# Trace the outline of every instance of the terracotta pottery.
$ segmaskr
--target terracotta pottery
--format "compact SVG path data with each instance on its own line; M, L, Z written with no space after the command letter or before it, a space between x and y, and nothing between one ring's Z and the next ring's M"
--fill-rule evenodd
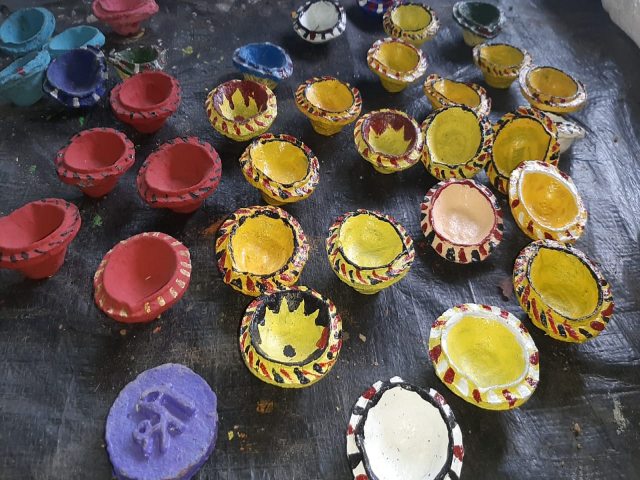
M162 49L156 45L150 45L148 46L142 46L132 47L119 51L112 50L109 55L108 60L114 67L120 77L124 80L131 76L145 71L164 70L166 63L166 50Z
M31 52L35 52L41 49L49 39L55 30L55 17L48 9L38 7L17 10L7 17L0 27L0 52L15 57L23 56Z
M512 314L495 306L482 305L467 303L450 308L436 320L431 328L429 342L429 356L434 366L436 374L451 391L468 402L481 408L492 410L506 410L518 407L528 400L535 390L539 381L539 354L536 345L522 322Z
M545 331L548 335L557 340L580 343L599 335L608 324L614 309L614 302L610 285L602 274L597 264L575 247L550 240L540 240L532 243L521 251L515 262L513 274L514 288L520 304L535 326Z
M272 90L275 89L279 82L291 76L293 69L293 65L290 57L286 51L281 47L268 42L252 43L243 46L235 50L232 59L234 65L244 76L245 80L252 80L265 85Z
M59 178L63 183L76 186L81 189L83 193L91 197L102 197L113 189L122 175L135 164L135 149L133 144L122 132L109 128L95 128L82 131L74 136L57 154L55 161L56 171Z
M63 264L68 247L78 233L81 223L79 211L76 206L62 199L50 198L31 202L19 208L8 215L0 218L0 268L17 270L30 279L43 279L53 276Z
M155 319L181 299L189 285L191 273L191 264L189 250L180 242L171 236L158 232L145 232L122 241L107 252L94 276L94 300L98 307L107 315L118 322L129 323L145 323Z
M388 174L404 170L416 164L420 159L423 143L423 136L418 124L412 117L401 111L389 109L384 109L377 111L371 112L359 118L355 125L354 132L354 139L356 147L361 156L373 166L380 173Z
M111 107L117 119L130 125L141 133L152 133L162 128L168 118L176 112L181 100L181 88L177 79L161 71L144 71L127 79L112 89L110 99Z
M463 39L468 46L474 46L496 37L499 34L506 19L503 13L499 7L495 5L483 2L467 1L460 1L454 4L452 12L454 20L459 24L463 31Z
M216 244L216 253L218 267L223 277L223 281L236 290L248 295L257 296L263 293L291 286L295 284L308 258L309 245L298 221L281 208L273 206L255 206L236 210L220 227Z
M431 8L421 3L404 2L393 6L386 11L383 18L383 27L386 34L391 37L402 39L418 47L435 36L439 28L440 24L437 16Z
M12 103L17 106L29 106L37 102L43 96L42 83L48 66L50 61L50 56L46 51L42 50L37 52L32 52L16 60L0 71L0 104L8 103Z
M555 67L530 65L528 68L524 68L520 73L519 80L521 92L528 102L534 107L540 110L562 114L574 112L584 107L587 97L586 90L584 84L565 72Z
M326 243L326 249L330 265L339 279L362 294L375 294L401 280L408 273L415 256L413 241L403 226L390 216L374 211L361 209L343 214L331 225Z
M277 108L276 97L268 87L260 83L249 80L231 80L219 85L210 92L206 99L205 106L210 122L214 129L223 135L236 141L246 141L268 131L277 116Z
M91 46L97 48L101 48L105 42L105 37L99 29L88 25L82 25L69 28L52 38L45 46L52 58L55 58L68 51L84 47Z
M264 294L257 298L249 305L241 322L239 340L241 354L245 364L252 374L266 383L285 388L300 388L310 386L322 379L331 369L337 360L342 344L342 322L333 303L314 290L304 287L289 287L284 289Z
M496 248L502 240L504 228L502 211L495 196L488 188L470 179L461 180L451 179L437 184L428 191L421 205L421 227L427 241L440 256L452 262L463 264L485 260Z
M559 146L556 126L550 118L540 111L520 106L516 111L505 114L493 127L493 146L490 152L490 159L486 165L487 175L494 187L503 194L508 194L509 180L512 171L523 161L535 160L557 165L559 161Z
M307 198L312 194L319 182L319 163L317 158L309 148L304 143L292 136L283 134L276 135L270 134L263 134L252 142L245 150L239 160L243 175L251 185L260 190L265 201L272 205L280 205L296 202Z
M513 82L517 79L521 70L531 64L531 56L527 51L505 43L484 43L475 46L473 49L473 59L475 64L479 67L483 74L485 80L490 87L506 89L510 87Z
M394 5L398 3L398 0L356 0L357 3L365 13L374 16L380 17L384 15L386 11Z
M139 34L144 31L139 24L158 12L159 8L154 0L94 0L92 4L93 14L101 21L107 24L119 35L128 36Z
M377 381L360 396L352 408L346 436L348 461L356 480L393 479L416 479L451 480L460 478L464 454L461 430L451 409L442 395L433 389L427 390L408 383L396 376L387 381Z
M314 130L321 135L332 135L341 131L343 127L355 121L361 112L362 100L358 89L334 77L328 76L316 77L307 80L296 89L295 96L296 106L309 119Z
M396 38L387 38L376 41L367 53L367 64L374 73L379 76L383 87L388 91L393 93L402 91L425 73L427 66L427 60L422 51L406 41Z
M562 154L570 148L574 141L584 138L586 135L585 129L576 123L571 121L564 117L550 112L545 112L545 114L553 120L557 128L558 141L560 146L559 153Z
M178 137L162 145L147 158L139 171L137 178L137 185L138 191L143 200L153 208L167 208L178 213L192 213L200 207L207 197L213 194L217 188L221 177L221 161L217 152L210 144L195 137L182 138Z
M489 98L485 89L477 84L471 83L460 82L442 77L436 74L432 74L428 76L423 84L423 92L435 110L445 107L454 106L466 106L470 108L479 115L488 116L491 109L491 99Z
M317 44L327 42L341 35L344 31L346 27L346 16L345 11L338 1L332 0L310 0L291 13L294 30L300 37L309 42Z

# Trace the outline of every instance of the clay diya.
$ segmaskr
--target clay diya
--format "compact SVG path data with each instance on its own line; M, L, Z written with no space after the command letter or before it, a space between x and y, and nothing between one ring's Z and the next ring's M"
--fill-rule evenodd
M408 273L415 256L413 241L403 226L390 216L374 211L361 209L343 214L331 225L326 243L326 249L330 265L339 279L362 294L375 294L399 281Z
M445 107L454 106L466 106L470 108L479 115L488 116L491 109L491 99L489 98L485 89L477 84L471 83L460 82L442 77L436 74L432 74L428 76L423 84L423 92L435 110Z
M126 79L133 75L146 71L153 70L164 70L166 63L166 50L154 45L144 46L131 47L121 51L112 51L109 55L108 60L115 68L120 78Z
M100 48L105 44L105 37L99 29L88 25L79 25L81 26L72 27L55 36L47 43L46 47L53 59L68 51L88 46Z
M133 479L187 480L193 477L214 450L218 431L217 397L205 380L187 367L177 364L164 364L141 373L136 379L124 387L114 402L107 417L105 433L106 446L113 469L114 477L120 480Z
M58 177L63 183L79 187L85 195L98 198L105 195L113 189L122 175L135 164L135 149L133 144L122 132L109 128L95 128L82 131L71 138L68 144L58 152L55 161L56 170Z
M55 17L48 9L38 7L17 10L7 17L0 27L0 51L8 55L16 57L22 56L31 52L35 52L41 49L49 39L55 30Z
M531 56L527 51L508 44L500 43L485 43L474 46L473 50L473 59L475 64L480 68L487 84L495 88L507 89L518 78L520 71L531 63Z
M361 111L362 101L359 90L342 81L330 76L316 77L307 80L296 89L295 96L296 106L309 119L314 130L321 135L332 135L341 131L343 127L353 122L359 115Z
M440 256L454 263L470 263L485 260L496 248L502 240L504 227L502 211L495 197L488 188L470 179L461 180L451 179L437 184L428 191L421 205L421 227L427 241Z
M264 382L284 388L297 388L308 387L325 377L337 360L342 344L342 323L333 302L312 289L304 287L290 287L262 295L254 300L248 307L241 323L239 341L241 354L245 364L252 374Z
M32 52L16 60L10 64L0 72L0 103L12 103L17 106L29 106L37 102L43 95L42 84L44 76L50 61L50 56L46 51L42 50L37 52Z
M291 76L293 69L293 65L290 57L285 50L281 47L268 42L261 43L253 43L245 45L235 50L232 59L233 64L239 71L243 73L246 80L252 80L265 85L272 90L275 89L279 82Z
M460 1L454 4L452 13L455 21L459 24L463 31L463 39L468 46L474 46L496 37L499 34L506 19L500 8L492 4L483 2L467 1Z
M528 400L535 390L539 381L539 355L537 347L524 325L513 314L494 306L467 303L450 308L436 320L431 328L429 342L429 356L433 364L437 375L451 391L468 402L481 408L492 410L505 410L518 407Z
M129 78L114 87L111 92L110 101L111 107L117 119L132 126L141 133L152 133L162 128L168 118L176 112L181 100L181 89L177 79L161 71L145 71Z
M303 231L298 221L281 208L273 206L255 206L236 210L220 227L216 244L217 265L223 276L223 281L236 290L248 295L257 296L263 293L291 286L295 284L308 258L309 246Z
M562 70L548 66L535 66L531 65L520 72L519 81L522 94L532 106L540 110L563 114L574 112L582 108L586 102L587 94L584 84Z
M385 12L383 19L383 28L387 35L394 38L400 38L418 47L435 36L440 26L438 18L434 11L424 4L408 2L410 3L401 3L391 7Z
M158 317L181 299L189 285L191 273L191 264L189 250L180 242L171 236L158 232L147 232L133 236L120 242L107 253L101 262L94 276L94 299L99 308L108 316L116 321L126 323L146 323Z
M19 208L8 215L0 218L0 268L18 270L29 279L43 279L53 276L63 264L68 247L78 233L81 223L79 211L76 206L61 199L50 198L31 202Z
M586 134L585 129L576 123L571 121L564 117L550 112L545 112L545 114L553 120L557 128L558 141L560 146L559 153L561 154L570 148L574 141L584 138Z
M210 92L206 100L205 105L209 120L214 129L223 135L236 141L246 141L268 131L277 116L277 108L276 97L268 87L260 83L249 80L231 80L219 85Z
M379 76L383 87L391 93L400 92L423 75L427 67L427 61L422 51L406 41L396 38L387 38L376 41L367 53L367 63L372 71Z
M355 480L390 479L428 479L439 480L460 478L464 454L461 430L450 407L442 395L433 389L426 390L406 382L401 377L394 377L387 381L377 381L360 396L352 408L346 436L348 458Z
M210 144L195 137L175 138L162 145L146 159L139 171L137 178L137 185L138 191L143 200L153 208L167 208L178 213L192 213L200 207L207 197L214 193L218 186L221 176L221 161L217 152Z
M346 16L345 11L338 1L332 0L310 0L291 13L294 30L300 37L309 42L317 44L327 42L341 35L344 31L346 27Z
M272 205L279 205L296 202L307 198L312 194L319 182L319 163L317 158L309 148L303 142L289 135L283 135L263 134L251 143L245 150L239 160L243 175L251 185L260 190L265 201Z
M94 0L92 4L93 13L98 19L111 27L117 34L125 36L137 35L141 35L144 31L139 24L158 12L159 8L157 4L154 0Z
M356 0L358 4L365 13L370 15L377 16L382 16L394 5L399 2L397 0Z
M401 111L389 109L383 109L378 111L371 112L359 118L354 129L354 139L356 147L361 156L373 166L380 173L388 174L404 170L416 164L420 159L423 143L423 136L419 126L413 118Z
M557 129L554 123L550 118L540 111L520 106L516 111L505 114L493 127L493 146L490 152L490 158L486 166L487 176L496 189L504 194L508 194L509 177L514 169L523 161L535 160L553 164L557 166L559 159L559 144L557 138Z

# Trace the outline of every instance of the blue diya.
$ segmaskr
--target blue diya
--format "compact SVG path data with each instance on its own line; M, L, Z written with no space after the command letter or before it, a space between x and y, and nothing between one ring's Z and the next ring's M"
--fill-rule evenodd
M9 16L0 27L0 51L6 54L16 57L22 56L28 53L39 50L49 39L53 33L55 28L55 19L52 13L48 9L37 7L18 10Z
M279 82L291 76L293 69L292 60L285 50L281 47L269 42L251 43L238 48L234 52L232 59L234 65L239 71L243 73L246 80L252 80L263 84L272 89L276 87Z
M50 56L47 51L42 50L37 52L32 52L16 60L0 72L0 103L12 103L18 106L28 106L37 102L43 95L42 85L44 76L50 61Z
M81 26L72 27L53 37L48 43L46 47L53 59L68 51L88 46L99 48L103 46L105 42L105 35L98 29L88 25L79 25Z
M386 11L392 6L399 2L396 0L357 0L358 5L361 7L364 12L370 15L383 16Z

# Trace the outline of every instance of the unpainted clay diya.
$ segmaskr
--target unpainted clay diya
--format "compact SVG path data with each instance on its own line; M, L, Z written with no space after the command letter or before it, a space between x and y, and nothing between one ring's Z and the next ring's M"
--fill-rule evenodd
M187 480L192 478L207 460L215 448L219 424L217 409L217 397L203 378L185 366L178 364L165 364L145 371L124 387L111 407L106 422L105 437L107 450L113 469L114 477L119 480Z
M586 135L585 129L576 123L567 119L567 118L561 116L550 112L545 112L545 114L553 120L556 125L557 129L558 140L560 147L559 153L561 154L570 148L574 141L584 138Z
M133 75L146 71L153 70L164 70L166 63L166 51L155 45L141 46L132 47L119 51L112 50L107 60L113 65L119 75L123 80L128 78Z
M383 87L388 91L393 93L400 92L423 75L427 67L427 60L422 51L406 41L396 38L387 38L376 41L367 53L367 64L374 73L379 76Z
M37 7L17 10L7 17L0 27L0 52L15 57L19 57L40 50L50 38L55 29L55 18L53 14L45 8Z
M72 27L67 29L61 33L53 37L45 46L53 59L68 51L88 46L100 48L105 44L105 36L100 30L92 26L86 25Z
M463 264L485 260L502 241L504 227L502 211L493 193L486 187L470 179L460 180L451 179L437 184L428 191L421 205L421 228L428 242L440 256L450 261Z
M423 84L423 92L435 110L445 107L454 106L466 106L470 108L479 115L488 116L491 109L491 100L483 87L473 83L460 82L442 77L436 74L432 74L428 76Z
M521 70L531 64L531 56L527 51L505 43L484 43L475 46L473 49L473 59L475 64L479 67L483 74L485 80L490 87L507 89L517 79Z
M291 13L294 29L299 36L308 42L317 44L327 42L341 35L344 31L346 27L346 14L344 9L338 1L332 0L310 0Z
M78 208L74 205L62 199L50 198L31 202L19 208L8 215L0 218L0 268L18 270L29 279L43 279L53 276L60 268L64 262L68 246L76 236L80 228L81 220Z
M248 295L257 296L263 293L291 286L295 284L308 259L309 245L298 221L284 210L274 206L254 206L236 210L220 227L216 244L216 253L218 267L223 277L223 281L236 290Z
M383 20L383 27L386 34L391 37L402 39L418 47L435 36L439 28L440 24L437 16L431 8L421 3L403 2L389 8L384 15Z
M565 72L557 68L549 66L530 66L521 70L519 78L520 88L523 95L532 106L541 110L562 114L574 112L582 108L586 102L587 96L584 84Z
M98 19L111 27L117 34L125 36L139 35L144 31L139 24L158 12L159 8L157 4L154 0L94 0L92 4L93 13Z
M239 341L241 354L245 364L252 374L264 382L284 388L300 388L310 386L325 377L337 360L342 344L342 323L333 302L312 289L304 287L290 287L264 294L257 298L249 305L241 322Z
M251 43L238 48L234 51L232 59L233 64L239 71L243 73L246 80L252 80L263 84L272 90L275 89L279 82L284 80L291 76L293 69L293 65L290 57L286 51L281 47L268 42Z
M427 390L409 383L397 376L387 381L378 381L362 393L352 408L346 435L348 461L356 480L392 479L431 480L452 480L460 478L464 455L464 450L461 430L450 407L442 395L434 389Z
M37 102L43 95L42 85L46 70L50 62L50 55L44 50L36 52L32 52L16 60L0 71L0 104L8 103L12 103L17 106L29 106Z
M525 326L513 314L494 306L467 303L450 308L436 320L431 328L429 342L429 356L433 364L437 375L450 390L468 402L481 408L492 410L506 410L518 407L528 400L537 387L539 380L539 352Z
M367 14L374 16L382 17L390 8L398 2L398 0L356 0L361 9Z
M218 186L221 176L221 161L217 152L210 144L195 137L182 138L178 137L162 145L147 158L139 171L137 178L137 188L140 195L147 204L154 208L167 208L178 213L191 213L198 209L209 195L214 193Z
M309 148L304 143L292 136L283 134L276 135L270 134L263 134L252 142L245 150L239 160L243 175L251 185L260 190L265 201L272 205L279 205L296 202L307 198L312 194L319 182L319 163L317 158Z
M459 24L463 31L463 39L468 46L474 46L496 37L499 34L506 19L500 8L495 5L483 2L469 1L460 1L454 4L452 12L454 20Z
M339 279L362 294L375 294L401 280L408 273L415 256L413 241L403 226L390 216L374 211L361 209L343 214L331 225L326 243L326 249L330 265Z
M122 241L109 250L101 262L94 276L94 299L99 308L108 316L119 322L128 323L146 323L158 317L181 299L189 285L191 273L191 264L189 250L180 242L171 236L158 232L145 232Z

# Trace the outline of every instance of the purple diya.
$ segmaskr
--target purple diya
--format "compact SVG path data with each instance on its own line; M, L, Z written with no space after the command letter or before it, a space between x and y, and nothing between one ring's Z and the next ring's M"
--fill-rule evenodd
M145 30L141 30L140 23L158 12L159 8L157 4L154 0L94 0L92 4L92 9L95 16L100 20L107 24L117 33L124 36L142 34Z
M119 480L188 480L194 476L214 450L218 431L217 397L203 378L183 365L168 363L145 371L124 387L112 405L106 423L105 440L114 475Z

